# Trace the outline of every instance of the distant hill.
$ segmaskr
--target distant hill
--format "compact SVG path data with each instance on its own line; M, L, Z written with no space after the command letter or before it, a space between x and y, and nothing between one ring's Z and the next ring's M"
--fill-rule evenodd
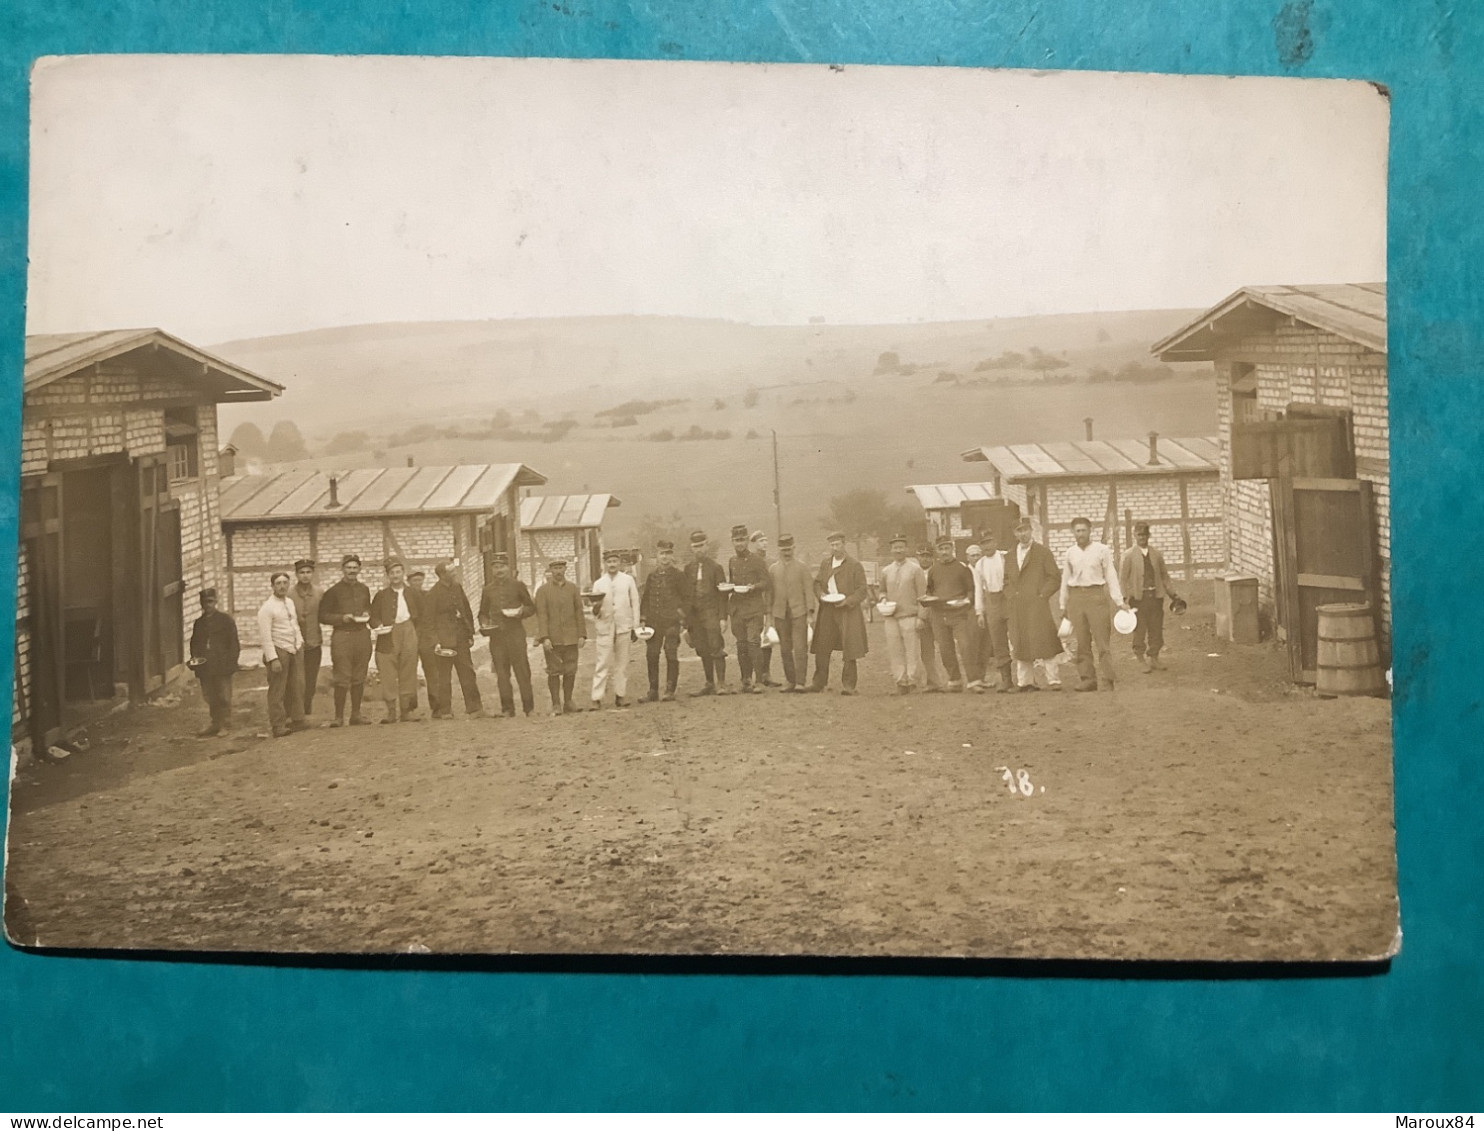
M1066 359L1069 373L1149 361L1148 346L1196 313L1174 310L1073 314L963 322L862 326L755 326L719 320L658 316L620 316L383 324L342 327L220 343L212 351L286 385L285 396L269 404L246 406L224 413L226 430L245 420L267 428L279 419L293 419L313 445L343 430L404 428L415 421L488 416L499 410L589 414L636 397L722 396L781 385L882 380L903 374L877 373L880 355L895 353L903 366L933 379L943 374L973 378L978 364L1007 354L1037 350Z

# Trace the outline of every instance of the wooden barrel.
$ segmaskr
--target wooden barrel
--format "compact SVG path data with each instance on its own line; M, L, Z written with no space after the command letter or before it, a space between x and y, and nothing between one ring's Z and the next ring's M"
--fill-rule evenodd
M1378 696L1384 694L1385 685L1376 637L1374 616L1368 602L1318 605L1317 660L1316 689L1319 695L1326 697L1349 696Z

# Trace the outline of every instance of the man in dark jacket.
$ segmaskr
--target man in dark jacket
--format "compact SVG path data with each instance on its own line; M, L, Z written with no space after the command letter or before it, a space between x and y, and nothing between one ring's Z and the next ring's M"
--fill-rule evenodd
M842 652L842 695L855 695L857 684L857 659L868 652L863 604L869 597L868 583L862 565L846 553L844 533L836 531L828 536L830 552L823 558L816 575L816 587L821 602L817 612L812 651L815 657L815 675L807 690L820 693L827 687L832 652Z
M1034 540L1031 519L1020 520L1015 529L1017 545L1006 553L1004 590L1009 617L1009 644L1014 661L1015 684L1020 691L1036 690L1035 669L1042 669L1049 687L1060 688L1058 657L1064 651L1050 607L1050 600L1060 589L1061 573L1049 550Z
M728 580L734 587L729 600L730 619L736 645L742 693L762 693L762 635L770 619L770 577L764 560L750 551L750 532L745 524L732 527L731 536L734 553L727 566Z
M576 712L577 708L573 700L580 648L587 640L586 615L578 588L566 579L566 561L561 559L549 562L547 579L534 596L537 620L537 643L543 647L549 689L554 715Z
M400 561L389 560L385 567L388 584L372 597L370 628L375 640L376 661L386 708L385 723L420 721L415 714L419 641L417 622L422 618L424 594L406 583L404 566Z
M726 572L707 552L707 537L704 532L694 531L690 538L692 562L685 567L685 618L687 640L701 658L706 682L699 695L731 694L726 684L726 657L724 629L727 598L717 588L726 582Z
M518 685L524 714L530 716L535 708L524 621L535 614L536 606L527 586L510 572L508 555L499 552L493 556L491 564L492 580L483 589L478 617L480 631L488 638L492 668L496 676L502 712L507 717L514 717L515 712L511 676L513 671Z
M678 647L681 634L685 629L685 578L675 563L674 543L667 540L657 542L657 566L647 577L641 594L640 611L641 627L652 629L653 634L646 643L646 656L649 684L647 700L652 702L662 698L666 701L674 700L679 674ZM666 686L662 697L659 688L659 661L662 650L666 661Z
M434 676L436 665L434 633L428 620L427 591L425 570L414 568L407 574L407 586L419 595L419 612L412 617L418 638L418 652L422 673L422 680L427 690L429 715L438 714L439 710L433 700ZM411 693L410 706L415 710L419 707L415 686Z
M335 718L331 725L337 727L346 726L345 711L348 696L350 703L349 725L370 725L361 714L361 705L372 649L369 625L371 594L369 588L358 580L362 562L357 554L349 553L342 558L342 580L329 587L322 595L319 608L319 624L332 627L331 652Z
M1162 552L1150 545L1150 523L1141 521L1135 524L1135 545L1124 552L1119 565L1119 580L1122 593L1129 600L1137 615L1137 622L1131 640L1134 653L1145 672L1164 670L1165 666L1159 657L1164 644L1164 607L1166 597L1173 602L1179 599Z
M969 662L969 627L974 618L973 608L975 580L972 570L957 558L955 543L951 537L942 537L937 542L938 559L927 572L926 595L936 600L930 611L930 617L948 678L947 688L951 693L964 691L964 668Z
M296 583L290 595L297 609L300 630L304 640L302 659L304 681L302 703L304 714L311 714L322 660L323 630L318 618L321 595L315 579L316 563L308 559L301 559L295 562Z
M430 700L436 701L439 709L434 718L453 719L451 675L457 671L467 718L485 718L471 654L475 623L469 601L460 584L455 567L449 564L438 564L435 569L438 580L425 595L426 617L434 637L436 696L430 686Z
M240 647L237 627L234 618L218 609L218 594L215 588L201 590L199 597L202 613L194 622L190 645L191 666L200 682L202 693L210 711L210 724L199 733L199 737L217 736L230 729L232 700L232 678L237 669Z

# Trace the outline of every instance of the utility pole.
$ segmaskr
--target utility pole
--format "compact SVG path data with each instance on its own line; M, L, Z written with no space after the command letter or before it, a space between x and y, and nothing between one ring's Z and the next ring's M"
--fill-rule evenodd
M778 452L778 442L776 429L771 430L774 484L773 497L775 508L775 519L776 523L775 542L783 534L781 511L781 493Z

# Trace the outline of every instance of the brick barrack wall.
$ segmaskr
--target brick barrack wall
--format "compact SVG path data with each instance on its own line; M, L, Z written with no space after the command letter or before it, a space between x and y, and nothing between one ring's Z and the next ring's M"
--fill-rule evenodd
M305 557L319 562L318 579L322 589L339 580L341 557L354 552L362 558L361 580L374 592L385 584L384 561L396 556L410 570L421 567L427 574L425 584L430 587L436 579L432 571L437 564L457 558L463 585L473 608L477 609L484 581L483 557L478 544L478 528L483 515L439 515L384 518L319 518L311 521L235 522L226 527L230 583L225 607L237 620L243 648L258 646L256 611L271 592L270 574L279 570L292 572L294 562ZM497 512L508 513L508 503Z
M1349 409L1353 415L1353 437L1358 475L1373 485L1383 636L1389 641L1391 620L1388 392L1386 357L1338 336L1297 324L1246 338L1229 348L1232 356L1257 355L1273 359L1254 363L1259 410L1276 413L1285 411L1291 402ZM1217 362L1221 482L1232 571L1258 577L1262 604L1273 609L1272 524L1268 481L1231 479L1232 361Z
M165 409L151 406L150 402L200 396L200 390L186 382L142 371L131 363L108 362L51 383L25 396L23 408L22 477L48 472L52 462L122 453L131 459L165 453ZM183 649L187 650L191 628L198 611L200 589L223 584L225 554L219 519L218 440L216 405L197 405L198 476L170 482L169 493L180 505L182 552ZM19 735L26 720L25 703L29 701L32 673L29 563L23 551L18 563L17 677L13 691L13 728Z
M1116 556L1132 545L1126 517L1151 524L1151 543L1165 554L1172 576L1185 580L1213 577L1224 571L1228 555L1222 520L1220 481L1215 470L1207 472L1148 473L1048 480L1003 484L1003 494L1032 519L1036 538L1046 544L1060 564L1073 539L1069 524L1078 515L1092 521L1093 535L1113 548ZM1111 494L1117 516L1111 530L1106 524ZM1190 545L1190 568L1185 565L1184 533L1188 529ZM1186 502L1182 512L1181 483L1185 488ZM1045 493L1045 514L1041 510L1042 489Z

